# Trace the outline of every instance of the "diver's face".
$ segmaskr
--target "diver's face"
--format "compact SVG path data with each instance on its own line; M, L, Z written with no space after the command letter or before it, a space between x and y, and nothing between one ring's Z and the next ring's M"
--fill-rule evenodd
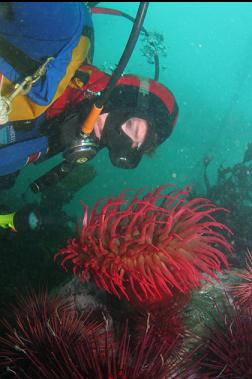
M140 118L134 117L128 120L122 125L121 126L121 130L132 140L132 144L131 146L134 150L134 148L138 148L142 145L145 140L147 134L148 126L146 120Z
M132 140L132 143L131 148L134 149L134 148L138 148L144 143L147 133L148 129L148 125L146 121L146 120L140 118L134 117L132 117L122 124L121 127L122 132ZM104 113L99 116L95 124L94 130L97 138L101 139L102 132L107 118L108 117L108 113Z

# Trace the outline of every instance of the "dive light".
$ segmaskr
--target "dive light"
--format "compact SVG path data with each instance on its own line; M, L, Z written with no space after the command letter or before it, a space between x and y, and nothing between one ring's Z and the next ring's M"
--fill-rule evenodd
M70 173L73 168L73 165L69 162L64 161L59 164L34 181L30 184L30 188L32 192L37 193L42 191L47 187L55 184L61 179L62 179Z

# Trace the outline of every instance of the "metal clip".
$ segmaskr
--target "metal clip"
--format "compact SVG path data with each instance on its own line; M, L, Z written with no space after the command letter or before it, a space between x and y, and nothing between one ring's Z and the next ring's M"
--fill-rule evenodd
M40 66L32 76L27 76L20 84L16 84L13 91L10 95L6 96L0 96L0 125L4 124L4 123L8 122L8 115L11 111L11 104L14 98L20 94L25 95L29 93L32 87L41 77L45 75L46 71L46 67L48 63L54 59L53 57L49 57L45 62L45 63Z

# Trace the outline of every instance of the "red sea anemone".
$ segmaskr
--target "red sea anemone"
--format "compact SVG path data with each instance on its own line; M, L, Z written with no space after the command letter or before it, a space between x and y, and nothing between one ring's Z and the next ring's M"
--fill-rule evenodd
M227 266L227 260L221 249L231 250L231 246L227 241L223 233L230 230L215 219L214 214L221 209L212 204L208 199L202 198L187 200L190 190L174 190L167 194L161 192L168 187L164 186L146 194L143 198L139 198L139 191L130 202L126 199L126 193L122 193L118 198L110 198L101 207L101 201L96 205L89 218L86 206L81 237L70 240L67 246L59 251L56 256L64 256L61 264L63 268L67 270L67 263L71 262L73 271L83 282L90 276L99 287L119 297L125 296L129 300L154 302L173 297L176 292L186 293L201 286L201 280L210 281L211 277L217 279L215 272L221 270L222 265Z

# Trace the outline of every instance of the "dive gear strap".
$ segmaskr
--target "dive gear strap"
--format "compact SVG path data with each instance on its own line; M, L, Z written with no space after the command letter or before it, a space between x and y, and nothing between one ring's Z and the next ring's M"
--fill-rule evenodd
M0 45L1 57L9 64L20 74L23 76L25 76L29 75L34 72L41 66L41 62L36 61L34 60L19 49L1 36L0 37Z

